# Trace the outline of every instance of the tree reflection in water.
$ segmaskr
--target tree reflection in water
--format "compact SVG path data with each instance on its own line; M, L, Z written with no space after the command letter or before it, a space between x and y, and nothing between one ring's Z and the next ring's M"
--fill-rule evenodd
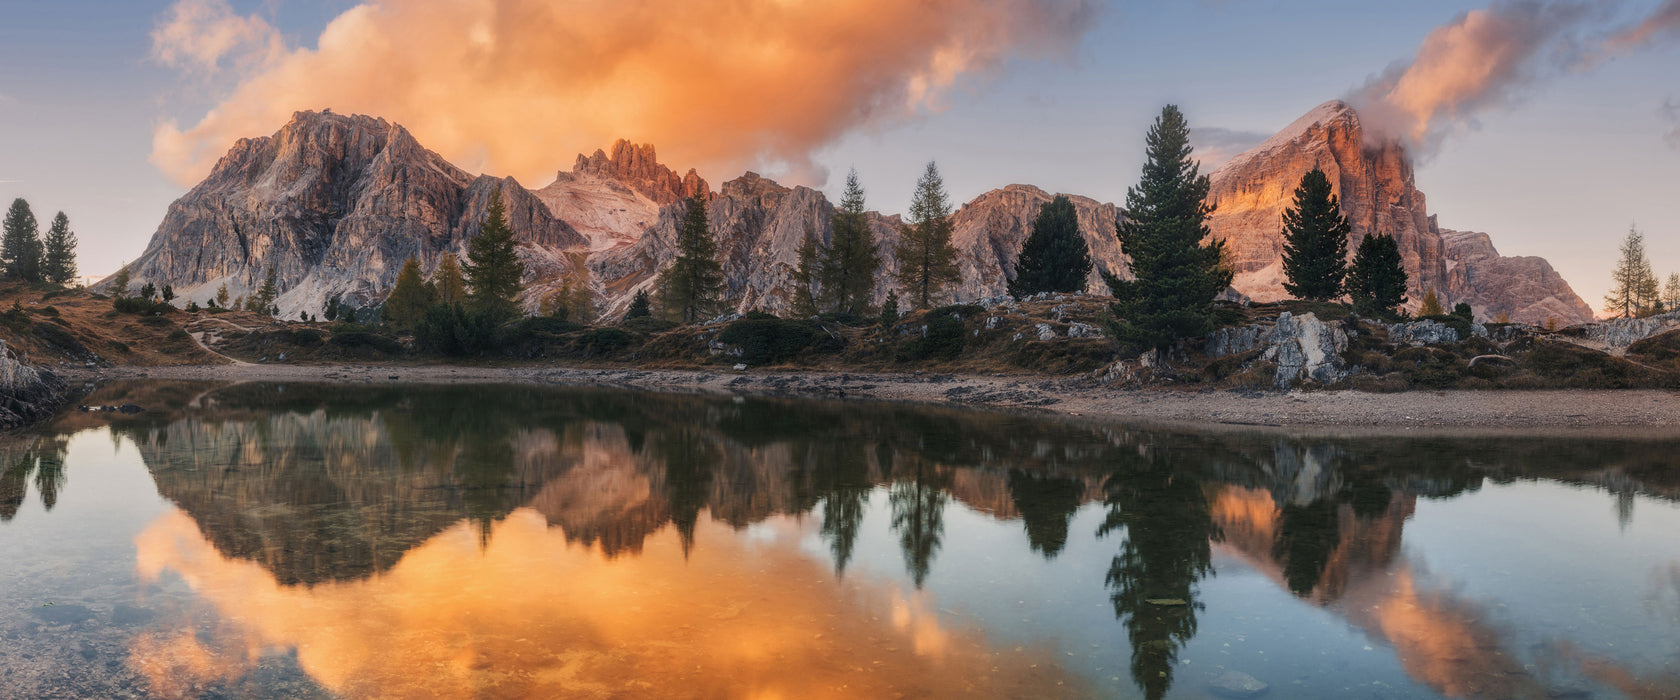
M1150 700L1163 698L1172 685L1179 651L1197 634L1196 614L1205 608L1197 598L1197 581L1212 573L1211 544L1218 536L1200 478L1175 470L1167 460L1147 451L1126 460L1107 476L1102 488L1108 516L1098 530L1099 537L1121 532L1125 535L1105 577L1115 614L1126 628L1131 647L1130 671L1135 682Z
M7 522L14 518L26 499L32 476L35 489L45 510L50 511L54 508L66 480L64 464L68 441L66 436L30 437L8 450L0 451L0 522Z

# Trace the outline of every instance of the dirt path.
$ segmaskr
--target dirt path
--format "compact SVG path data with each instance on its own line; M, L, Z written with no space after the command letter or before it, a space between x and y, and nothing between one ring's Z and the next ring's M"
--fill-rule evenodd
M252 363L246 362L221 353L211 348L208 344L203 341L207 331L195 331L188 334L198 346L209 354L225 359L235 366L254 366Z
M1421 434L1606 434L1680 437L1680 392L1656 390L1421 391L1378 395L1354 391L1265 392L1118 390L1097 386L1083 379L1018 376L975 376L920 374L607 369L527 367L348 365L238 365L73 369L65 373L75 380L139 378L190 380L327 382L354 384L414 383L419 384L512 383L610 387L638 390L789 397L899 401L1063 415L1140 424L1285 430L1295 434L1322 430L1340 434L1366 432Z

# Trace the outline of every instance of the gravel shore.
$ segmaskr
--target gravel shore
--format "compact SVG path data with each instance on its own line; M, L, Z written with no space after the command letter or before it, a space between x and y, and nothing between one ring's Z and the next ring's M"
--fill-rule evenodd
M875 373L597 369L541 367L343 365L321 366L279 365L235 365L67 369L59 372L73 382L129 379L367 383L513 383L606 387L658 391L910 402L1056 414L1165 426L1324 429L1337 433L1404 430L1460 434L1521 433L1680 436L1680 391L1646 390L1422 391L1387 394L1342 391L1253 392L1110 389L1081 378Z

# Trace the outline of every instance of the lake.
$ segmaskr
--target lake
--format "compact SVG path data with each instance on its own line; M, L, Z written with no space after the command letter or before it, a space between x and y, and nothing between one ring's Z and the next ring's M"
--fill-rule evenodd
M1680 698L1680 440L1525 438L1315 437L1241 429L1189 432L925 407L510 386L275 385L137 381L100 387L88 403L141 405L143 414L72 412L0 446L0 697L587 698L1101 697L1106 698Z

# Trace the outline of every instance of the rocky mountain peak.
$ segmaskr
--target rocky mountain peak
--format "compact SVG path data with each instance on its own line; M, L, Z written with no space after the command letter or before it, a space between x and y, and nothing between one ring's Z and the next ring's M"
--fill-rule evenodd
M589 156L578 154L571 173L560 173L556 180L574 179L578 176L589 176L618 181L662 206L696 194L710 195L709 184L692 168L683 177L659 162L653 144L636 144L621 138L612 145L611 154L599 149Z

